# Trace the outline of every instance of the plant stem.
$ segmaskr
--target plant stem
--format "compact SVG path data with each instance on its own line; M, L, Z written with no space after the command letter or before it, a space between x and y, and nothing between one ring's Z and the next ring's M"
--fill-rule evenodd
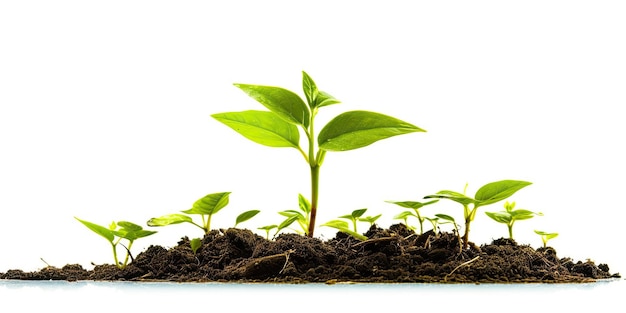
M116 248L116 243L115 245L112 241L111 243L113 251L114 260L115 264L119 269L120 267L120 265L118 260Z
M513 234L512 229L513 225L508 225L509 237L511 239L513 239Z
M316 164L315 166L311 165L311 207L310 218L307 235L313 238L315 225L317 209L318 204L319 182L319 174L320 166Z

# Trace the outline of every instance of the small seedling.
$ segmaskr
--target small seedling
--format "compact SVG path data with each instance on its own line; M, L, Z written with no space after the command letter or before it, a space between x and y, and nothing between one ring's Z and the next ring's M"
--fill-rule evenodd
M258 210L250 210L245 212L244 212L237 216L236 221L234 227L237 227L239 224L249 220L261 212Z
M408 208L413 209L413 212L409 211L405 211L405 213L401 215L405 220L405 224L407 216L413 216L418 219L420 227L420 235L423 234L423 224L425 219L420 215L419 209L425 206L438 202L440 200L432 200L424 203L415 201L402 201L398 202L392 201L386 201L386 202L395 204L400 206L404 208Z
M327 93L319 90L316 84L308 74L303 71L302 84L306 102L294 92L279 87L243 84L234 85L267 108L270 111L258 111L254 110L213 114L212 117L254 142L271 147L287 147L296 149L303 157L310 168L311 194L311 203L307 229L304 233L310 237L314 237L314 232L318 203L320 168L328 151L344 151L362 148L380 140L399 135L416 132L425 132L421 128L390 116L368 111L351 111L340 114L326 124L316 136L314 125L315 118L320 108L341 102ZM308 142L304 150L300 145L300 130L304 133Z
M357 222L361 217L367 210L368 209L364 208L362 209L358 209L351 212L351 214L344 215L339 217L340 218L349 220L352 224L352 230L357 233Z
M368 222L370 227L373 226L377 219L378 220L382 215L383 214L379 214L375 216L360 217L358 220L362 222Z
M202 246L202 239L200 238L194 238L190 240L190 246L194 254L197 254L197 250Z
M269 240L269 234L272 229L278 228L278 225L277 225L273 224L275 225L270 225L259 227L257 228L260 230L264 230L266 233L266 239Z
M463 248L459 230L458 225L453 217L445 214L435 214L435 216L439 219L444 220L439 222L441 224L445 224L452 223L455 230L455 233L458 239L459 245L459 253L462 252L462 248Z
M463 193L447 190L443 190L433 195L426 196L425 199L433 198L444 199L448 199L456 202L462 204L464 209L465 231L463 238L463 249L467 248L469 244L469 239L470 223L474 220L478 208L501 201L511 196L519 190L531 184L530 182L514 180L502 180L486 184L478 189L473 199L465 195L467 187L466 185Z
M229 203L229 196L230 192L217 193L209 194L198 200L193 204L192 208L181 212L186 214L177 213L149 219L147 223L148 226L158 227L182 223L190 223L202 229L206 235L210 232L210 229L212 216L218 212ZM198 224L188 215L201 215L202 219L202 223Z
M414 212L406 211L404 211L400 213L393 217L393 219L396 219L403 220L403 221L405 225L408 229L414 230L417 228L408 224L408 218L411 216L416 216L412 213Z
M321 225L321 226L325 226L334 228L340 231L352 236L357 239L363 241L368 239L367 237L363 235L358 233L350 228L349 224L347 221L339 220L332 220L328 222Z
M112 222L108 228L91 222L80 219L76 217L74 218L94 232L105 238L111 244L113 252L114 263L118 268L123 269L127 266L130 257L132 258L130 251L135 240L152 235L157 232L155 231L144 230L141 226L127 221ZM122 245L126 250L126 254L123 262L118 261L117 246L118 244ZM122 239L128 240L127 247L120 243Z
M508 203L508 201L504 203L505 211L493 212L485 212L488 216L497 222L500 223L506 224L508 228L509 238L513 240L513 226L516 221L530 219L536 215L540 216L544 215L540 212L536 213L528 210L522 209L515 209L515 202Z
M540 236L543 244L543 248L545 248L547 247L547 243L549 240L554 238L558 236L558 233L548 233L543 231L535 230L534 232Z
M299 210L288 210L277 212L287 218L277 227L279 231L288 227L295 222L297 222L301 230L302 231L296 230L296 232L301 233L308 234L309 229L308 227L310 222L311 216L311 203L302 194L298 194L298 206Z

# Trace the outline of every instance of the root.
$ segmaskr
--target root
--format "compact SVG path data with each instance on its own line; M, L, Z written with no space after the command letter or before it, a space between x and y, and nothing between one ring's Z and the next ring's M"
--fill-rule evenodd
M479 259L480 256L476 256L476 257L470 260L463 263L462 263L453 269L451 272L444 276L444 282L447 282L447 277L451 275L458 269L464 266L469 266L470 264L478 259Z

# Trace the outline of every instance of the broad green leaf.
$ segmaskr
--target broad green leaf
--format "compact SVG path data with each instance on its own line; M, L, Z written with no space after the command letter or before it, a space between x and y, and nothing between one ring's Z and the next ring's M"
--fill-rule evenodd
M540 216L544 215L540 212L536 213L528 210L523 209L520 209L512 211L510 213L513 219L518 220L524 220L532 218L535 216Z
M362 216L367 210L367 208L362 208L364 209L360 209L354 210L351 214L351 216L354 218L358 218Z
M483 206L486 205L501 201L511 196L516 192L521 189L531 184L530 182L513 180L503 180L500 181L489 183L485 185L478 190L475 195L475 199L477 200L477 205Z
M549 232L535 230L534 232L537 234L546 238L546 240L552 239L558 236L558 233L547 233Z
M234 84L239 88L273 112L277 114L281 118L290 123L301 125L306 128L308 128L310 119L310 112L307 106L297 94L283 88L277 87L256 85L240 84Z
M446 220L451 222L456 223L454 218L451 216L444 214L435 214L435 216L444 220Z
M235 227L239 224L248 220L252 218L258 214L259 212L260 214L260 210L251 210L244 212L237 216L236 220Z
M289 123L278 117L278 115L272 112L250 110L239 112L230 112L213 114L212 117L228 126L250 140L263 145L271 147L288 147L299 148L299 143L300 133L295 125Z
M196 214L211 215L215 214L229 203L229 196L231 192L222 192L218 193L209 194L198 200L194 203L191 209L183 211L181 212L188 214Z
M112 243L115 237L114 232L109 229L100 225L83 220L79 219L80 218L75 217L75 219L82 223L85 226L94 232L98 234L106 239L110 242Z
M199 238L194 238L190 240L190 246L194 254L196 254L197 250L202 246L202 240Z
M508 224L512 221L512 217L509 213L505 212L485 212L485 214L489 216L492 219L499 223Z
M298 216L300 218L304 219L305 217L301 212L294 210L285 210L283 211L279 211L278 214L279 214L286 217Z
M116 224L119 226L127 230L128 231L138 231L144 229L139 225L135 224L131 222L125 221L120 221Z
M377 141L394 136L415 132L424 132L424 130L416 126L392 117L378 113L366 111L350 111L341 114L330 121L320 132L318 136L318 144L320 149L331 151L344 151L361 148L369 145Z
M405 219L411 216L418 218L417 217L413 212L409 211L405 211L400 213L395 216L394 215L394 219Z
M298 214L299 215L293 215L288 217L288 218L278 225L277 230L277 232L283 229L288 227L296 221L302 216Z
M331 220L319 226L326 226L341 229L349 229L349 225L348 222L341 220Z
M447 190L442 190L433 195L429 195L423 198L428 199L434 198L441 199L448 199L459 203L463 205L468 205L474 203L476 203L476 200L469 197L461 193L453 191Z
M432 201L424 202L426 203L415 201L397 201L399 202L393 201L386 201L386 202L398 205L405 208L419 209L424 206L427 205L438 202L440 200L430 200Z
M180 214L168 214L170 215L165 215L160 217L152 218L151 219L147 221L147 225L153 227L157 227L170 225L182 223L184 222L193 223L192 218L186 215Z
M136 230L132 231L127 229L121 229L113 232L118 237L126 239L132 242L140 238L146 237L156 233L156 231L151 231L140 229L142 230Z

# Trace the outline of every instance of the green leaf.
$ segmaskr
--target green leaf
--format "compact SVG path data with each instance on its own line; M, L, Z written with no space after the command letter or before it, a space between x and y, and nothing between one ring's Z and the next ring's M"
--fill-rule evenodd
M510 214L506 212L486 212L484 213L495 221L499 223L508 224L511 222L512 218L511 214Z
M149 236L156 233L156 231L151 231L140 229L142 230L136 230L132 231L127 229L121 229L113 232L118 237L126 239L132 242L140 238Z
M302 82L303 86L303 90L308 104L311 109L315 108L316 104L316 100L319 92L315 83L311 77L305 72L304 71L302 72L303 76Z
M301 125L305 128L309 127L310 116L310 112L307 106L297 94L283 88L277 87L256 85L240 84L234 84L239 88L273 112L279 116L284 120L290 123Z
M211 215L215 214L229 203L229 194L232 192L222 192L218 193L209 194L198 200L194 203L191 209L183 211L181 212L188 214L196 214Z
M340 103L340 101L336 99L331 95L323 91L319 91L315 83L311 77L307 73L303 71L303 89L309 106L312 110L317 108L334 104Z
M368 223L372 224L383 215L381 214L379 214L375 216L362 217L357 220L364 222L370 222Z
M440 200L430 200L432 201L424 202L426 203L415 201L397 201L399 202L393 201L386 201L386 202L398 205L405 208L418 209L419 209L424 206L438 202Z
M128 231L138 231L144 229L139 225L135 224L131 222L125 221L119 221L117 224L118 226L123 228L127 230Z
M354 218L358 218L362 216L367 210L367 208L362 208L364 209L360 209L354 210L351 214L351 216Z
M516 192L521 189L531 184L530 182L514 180L504 180L500 181L489 183L480 188L475 194L476 204L481 206L491 204L505 199L511 196Z
M421 128L392 117L378 113L366 111L351 111L340 114L330 121L320 132L318 136L318 144L320 149L331 151L344 151L361 148L369 145L377 141L398 135L416 132L425 132Z
M298 198L300 210L304 212L308 215L311 211L311 205L308 199L301 194L299 194Z
M212 117L228 126L250 140L263 145L271 147L288 147L299 148L299 142L300 134L296 126L285 121L276 114L272 112L251 110L239 112L230 112L213 114Z
M195 255L197 251L202 245L202 240L199 238L194 238L190 240L190 245L192 250Z
M189 223L193 223L192 218L186 215L180 214L168 214L170 215L165 215L160 217L152 218L151 219L147 221L147 225L153 227L158 227L176 224L187 222Z
M335 228L342 232L343 232L352 236L359 240L363 241L368 239L367 237L361 234L355 232L349 229L349 225L346 221L340 220L332 220L328 222L321 225L319 226L325 226Z
M454 201L463 205L468 205L474 203L476 203L476 200L469 197L461 193L453 191L447 190L443 190L438 192L434 195L429 195L423 198L428 199L432 198L443 199L448 199Z
M112 243L114 240L115 236L113 232L109 229L100 225L87 221L79 219L80 218L75 217L75 219L82 223L85 226L94 232L98 234L106 239L110 242Z
M532 218L535 216L540 216L544 215L541 212L537 213L527 210L523 209L520 209L509 212L514 220L524 220Z
M417 217L413 212L409 211L404 211L394 216L393 220L394 219L404 219L409 217L410 216Z
M454 218L451 216L444 214L435 214L435 216L444 220L449 221L453 223L456 223Z
M258 214L259 212L260 214L260 210L251 210L244 212L237 216L236 220L235 227L239 224L248 220L252 218Z
M277 233L278 232L283 229L288 227L296 221L300 219L301 215L299 214L295 215L288 216L288 218L278 225L277 229Z
M316 102L316 107L322 107L334 104L342 103L340 101L335 98L331 95L323 91L319 91Z

